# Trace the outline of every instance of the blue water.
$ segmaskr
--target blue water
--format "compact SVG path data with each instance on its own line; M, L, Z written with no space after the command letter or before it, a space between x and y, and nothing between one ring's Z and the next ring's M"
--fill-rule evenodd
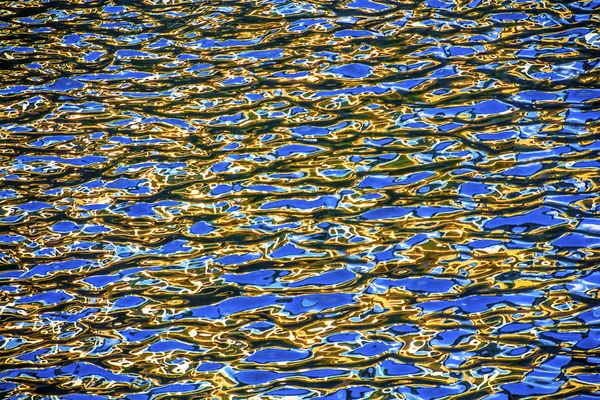
M0 398L15 399L489 399L600 399L600 135L600 1L444 1L354 0L332 1L77 1L4 1L0 15Z

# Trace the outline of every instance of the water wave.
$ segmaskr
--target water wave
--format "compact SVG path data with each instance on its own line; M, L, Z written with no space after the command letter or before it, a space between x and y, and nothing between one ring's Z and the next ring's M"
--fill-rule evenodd
M7 1L0 12L0 296L0 396L13 399L303 398L336 399L546 398L551 399L589 399L600 392L600 255L599 138L600 104L600 2L474 1L311 0L79 2Z

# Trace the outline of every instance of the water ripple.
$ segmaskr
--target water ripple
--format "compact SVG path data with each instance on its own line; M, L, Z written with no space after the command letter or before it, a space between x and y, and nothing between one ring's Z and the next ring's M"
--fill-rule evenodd
M0 233L0 362L0 397L15 399L301 398L338 399L542 398L587 400L600 394L600 250L599 141L600 103L600 2L400 0L288 1L74 1L66 3L7 0L0 12Z

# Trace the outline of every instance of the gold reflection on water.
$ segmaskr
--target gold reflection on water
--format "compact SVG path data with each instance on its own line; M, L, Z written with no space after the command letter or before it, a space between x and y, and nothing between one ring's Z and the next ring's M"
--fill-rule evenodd
M113 8L106 4L71 2L69 7L39 2L7 2L0 17L0 223L6 236L0 237L0 364L0 395L34 398L84 393L115 398L142 392L147 398L281 398L289 389L288 398L432 398L435 389L441 398L481 398L496 393L516 397L563 399L600 390L597 377L598 223L598 101L597 86L598 12L580 3L522 2L379 2L247 2L212 4L149 1ZM271 349L297 352L298 359L258 356ZM530 393L518 384L535 386Z

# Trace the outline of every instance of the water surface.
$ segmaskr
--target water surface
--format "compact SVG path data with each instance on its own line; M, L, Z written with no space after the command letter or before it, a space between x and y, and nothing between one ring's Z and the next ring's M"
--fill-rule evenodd
M242 398L343 399L590 399L600 391L600 218L599 214L600 2L391 0L297 1L148 1L4 1L0 15L0 397L14 399L238 399Z

